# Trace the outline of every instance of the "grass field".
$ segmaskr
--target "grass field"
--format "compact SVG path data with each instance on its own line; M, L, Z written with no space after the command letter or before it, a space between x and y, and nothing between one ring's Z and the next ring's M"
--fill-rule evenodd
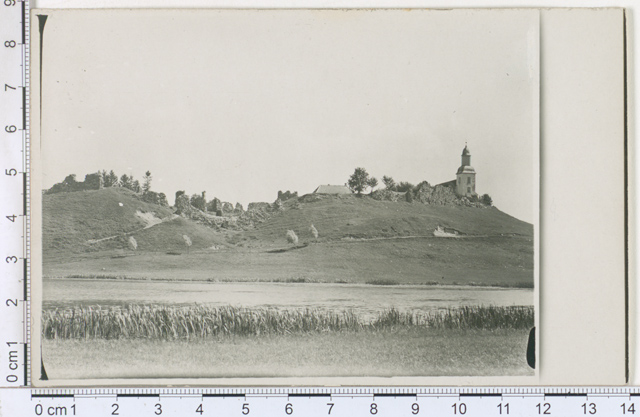
M443 376L532 375L534 371L528 367L525 359L528 330L501 329L497 330L469 330L410 328L360 332L337 332L254 337L227 337L186 341L130 340L43 340L43 360L49 379L96 378L179 378L295 376Z
M485 238L459 239L425 238L421 239L399 239L364 241L342 241L313 244L298 250L275 253L263 249L203 250L177 255L162 253L138 253L123 257L114 257L114 253L80 254L44 262L44 277L125 277L141 279L233 281L295 282L344 282L353 283L382 282L402 284L470 284L533 288L533 245L528 237L487 237Z

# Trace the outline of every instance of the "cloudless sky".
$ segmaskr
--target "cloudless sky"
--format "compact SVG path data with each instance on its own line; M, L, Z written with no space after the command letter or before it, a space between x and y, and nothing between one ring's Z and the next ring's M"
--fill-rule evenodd
M491 195L498 209L532 223L538 200L534 185L537 181L539 65L537 12L529 10L432 11L426 10L332 11L328 10L90 11L71 10L52 14L46 24L44 46L42 143L44 188L48 188L73 172L81 181L86 173L113 169L120 177L124 172L140 180L148 169L153 175L152 189L166 193L171 205L177 189L192 194L207 191L207 198L233 202L274 201L279 189L310 193L320 184L344 184L356 167L364 167L374 176L390 175L397 181L441 183L455 178L462 149L467 141L477 175L477 193Z

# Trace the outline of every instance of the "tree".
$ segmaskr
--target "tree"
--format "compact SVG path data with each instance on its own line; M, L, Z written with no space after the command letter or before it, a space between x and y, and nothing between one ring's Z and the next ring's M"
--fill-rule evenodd
M100 176L102 177L103 187L110 187L110 185L107 185L108 178L108 174L107 174L106 170L101 170L103 171L99 171Z
M151 190L151 183L152 177L150 171L146 171L146 172L143 179L143 186L142 188L145 193Z
M360 168L356 168L354 172L349 179L347 184L351 190L355 192L359 195L365 190L365 188L369 186L369 175L365 168L358 167Z
M294 231L292 230L288 230L286 234L287 241L295 246L296 245L298 244L298 238Z
M205 192L203 191L201 195L193 194L190 199L190 204L194 207L202 211L205 211L206 207Z
M138 180L135 180L132 185L132 190L137 193L139 193L141 192L141 188L140 183Z
M130 177L126 174L123 174L120 179L120 186L131 190L133 188L132 177Z
M401 192L405 192L414 188L414 185L408 182L399 182L396 187L396 191Z
M111 170L106 176L106 178L104 182L104 186L105 188L110 187L117 187L119 184L117 175L115 174L113 170Z
M375 177L371 177L367 182L367 185L371 188L371 192L373 192L373 189L378 185L378 181Z
M492 206L493 202L492 203L492 199L488 194L484 194L481 198L482 203L487 206Z
M386 189L391 190L391 191L395 190L396 185L394 179L391 177L386 175L382 177L382 180L385 185Z

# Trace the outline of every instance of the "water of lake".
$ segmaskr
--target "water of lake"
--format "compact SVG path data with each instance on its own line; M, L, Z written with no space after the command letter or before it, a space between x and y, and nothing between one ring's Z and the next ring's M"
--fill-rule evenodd
M456 286L437 286L415 285L381 286L358 284L264 283L161 282L65 279L44 279L43 286L43 308L61 308L80 305L92 305L111 306L129 304L144 304L191 305L195 303L212 306L237 306L251 308L306 308L326 310L350 310L366 316L394 307L402 311L430 311L452 307L487 305L502 306L533 306L533 289Z

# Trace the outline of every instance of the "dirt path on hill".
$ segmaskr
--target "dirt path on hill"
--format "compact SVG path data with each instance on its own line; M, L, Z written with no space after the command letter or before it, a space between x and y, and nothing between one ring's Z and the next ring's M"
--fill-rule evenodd
M99 239L91 239L87 240L87 244L94 244L105 241L111 240L119 237L133 234L143 230L149 229L165 222L175 219L180 216L173 214L165 219L154 218L158 220L151 220L145 217L139 216L147 223L145 227L121 234L107 237Z
M486 234L482 235L469 235L447 236L420 235L404 236L381 237L369 238L341 238L340 241L343 242L360 242L377 241L388 240L411 239L464 239L477 238L500 237L523 237L522 235L514 234Z

